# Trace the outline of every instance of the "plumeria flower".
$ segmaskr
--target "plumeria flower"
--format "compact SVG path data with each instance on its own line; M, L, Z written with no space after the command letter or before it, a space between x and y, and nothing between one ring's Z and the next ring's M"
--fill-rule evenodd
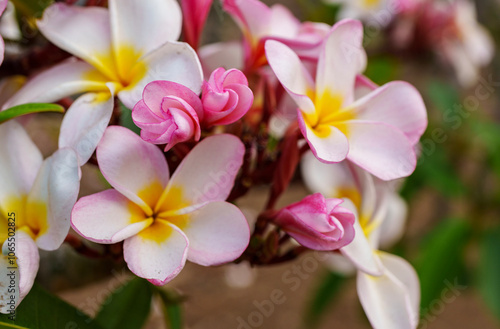
M343 206L355 214L355 238L350 244L340 249L341 255L331 253L329 264L332 269L346 274L357 270L357 292L365 312L373 327L377 329L414 329L418 326L420 295L420 287L418 277L412 266L405 260L400 257L378 250L380 245L387 246L401 238L406 216L406 204L394 191L392 183L378 180L366 172L348 161L336 164L326 164L319 161L309 152L302 160L302 175L307 186L313 191L335 198L346 198Z
M79 188L78 166L76 164L76 154L72 149L66 148L60 149L51 156L44 160L40 152L21 125L14 121L10 121L0 125L0 179L2 183L0 187L0 243L2 247L2 254L0 258L0 302L0 313L7 313L12 309L7 304L12 294L8 292L10 281L8 275L14 263L18 266L15 271L16 291L15 305L17 306L28 293L32 286L39 267L39 257L38 248L45 250L55 250L62 244L68 233L70 226L70 216L71 210L77 199Z
M348 210L340 206L344 201L340 199L326 198L320 193L315 193L298 202L281 209L273 220L279 226L299 243L308 248L316 250L335 250L343 247L349 244L354 238L354 215Z
M414 148L427 126L427 118L425 106L419 92L412 86L405 82L395 81L375 89L366 95L356 99L355 88L357 74L366 64L366 55L362 46L363 28L360 22L355 20L344 20L337 23L332 29L325 42L319 58L315 81L311 76L295 53L287 46L274 40L266 41L266 53L271 67L278 78L298 107L298 121L303 134L316 157L326 163L340 162L348 159L383 180L390 180L410 175L415 170L416 160Z
M236 69L225 70L221 67L211 73L209 80L203 84L202 101L204 114L203 115L203 122L206 127L217 125L227 125L235 122L245 115L252 105L254 98L252 90L248 86L248 80L242 72Z
M4 59L5 45L3 38L0 35L0 64L2 63ZM8 1L9 0L0 0L0 15L2 15L7 7Z
M248 245L250 233L246 218L237 207L224 201L228 196L243 160L244 146L235 136L222 134L209 137L200 142L185 158L170 179L168 167L162 151L152 144L146 142L125 127L111 126L106 131L97 149L97 157L102 174L114 188L82 198L76 203L71 215L72 227L83 236L92 241L100 243L113 243L124 241L124 257L130 270L138 276L144 278L157 285L161 285L173 279L182 269L187 260L206 266L229 262L239 257Z
M195 52L188 44L176 42L181 30L181 10L176 0L109 0L109 8L68 6L62 3L56 3L48 7L38 25L41 32L51 42L80 59L72 58L34 77L6 104L4 108L23 103L34 102L52 102L68 96L84 93L71 107L63 120L59 142L59 147L71 147L76 150L80 166L86 162L92 154L106 127L112 114L114 93L130 109L141 99L142 92L147 83L156 80L167 80L183 84L198 94L201 90L202 78L201 66Z
M391 21L394 16L400 12L405 10L414 0L324 0L325 3L336 4L341 4L341 9L339 15L343 18L355 18L365 20L371 19L376 23L382 26L387 26Z
M316 61L319 47L330 27L326 24L308 22L302 23L285 7L279 4L269 7L258 0L223 0L223 7L231 16L239 26L243 33L244 39L243 45L235 42L213 44L200 49L200 57L204 58L203 63L218 59L215 67L222 66L227 67L242 68L243 65L237 67L238 61L234 59L243 54L243 63L246 69L255 69L267 63L264 51L265 41L271 39L280 41L290 46L304 58ZM227 66L230 62L233 66Z
M198 47L202 31L204 26L212 4L214 0L182 0L181 3L182 11L184 19L183 22L183 27L184 37L187 43L189 43L195 50Z
M143 99L138 102L134 107L132 111L132 118L135 124L141 128L141 135L142 139L154 144L166 144L165 148L165 152L178 143L191 140L199 141L201 134L200 121L203 116L203 107L199 96L187 87L177 83L168 81L153 81L146 86L143 92Z

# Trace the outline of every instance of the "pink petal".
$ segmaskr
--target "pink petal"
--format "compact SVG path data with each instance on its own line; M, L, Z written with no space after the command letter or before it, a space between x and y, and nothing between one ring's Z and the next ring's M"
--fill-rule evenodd
M185 38L188 43L195 49L199 43L200 37L212 4L213 0L182 0L181 3L182 11L184 19L183 22L183 29Z
M16 121L12 120L0 125L0 181L2 182L0 186L0 200L5 201L0 203L0 217L7 218L7 213L14 211L13 209L5 209L6 204L1 204L11 198L21 198L27 195L33 184L43 161L41 153L30 138L25 130ZM23 209L16 209L19 214Z
M365 76L361 75L357 75L356 77L354 95L354 99L357 100L369 94L378 88L380 87Z
M250 237L250 230L246 219L242 212L235 206L226 202L211 202L188 215L187 226L181 228L189 240L189 245L188 260L195 263L206 266L217 265L233 261L241 255L248 245Z
M377 122L382 122L393 126L401 130L407 137L413 145L417 144L427 126L427 114L425 105L419 92L411 85L405 82L395 81L387 84L377 89L373 92L360 99L350 106L356 113L356 119Z
M150 0L146 1L138 0L109 0L109 12L111 20L112 40L115 51L119 50L124 46L132 47L136 51L143 55L160 47L168 41L175 41L179 38L181 30L182 14L179 4L174 0ZM120 63L120 56L117 57L119 67L125 63Z
M152 222L139 207L115 190L110 189L89 196L83 197L75 204L71 214L71 222L73 229L90 241L106 244L120 242L138 233L150 225Z
M80 167L90 159L103 135L112 115L114 104L114 98L112 93L89 93L79 97L70 107L64 117L61 127L59 138L59 148L70 147L76 152Z
M106 85L108 79L87 63L71 58L37 75L31 79L11 98L3 105L3 109L11 107L16 105L33 102L44 102L48 103L56 101L69 96L89 91L108 91L109 89Z
M148 212L154 207L159 197L167 184L169 176L169 170L164 156L161 150L156 146L144 141L134 133L126 128L117 126L110 126L106 130L102 139L97 149L97 157L100 169L107 181L119 192Z
M408 176L414 171L416 164L416 157L413 146L403 133L398 129L388 125L380 123L361 121L349 121L347 128L349 132L348 140L350 149L347 158L367 171L383 180L391 180Z
M240 27L245 34L248 34L252 37L257 39L267 34L271 20L272 13L269 7L260 1L256 0L223 0L223 9L228 12Z
M173 225L162 221L151 226L139 234L124 241L124 257L130 270L138 276L146 279L156 285L163 285L177 276L184 266L187 257L189 241L182 231Z
M196 53L188 44L179 42L167 42L160 47L142 57L137 65L142 66L146 73L139 79L132 82L130 86L125 89L120 91L118 95L120 99L128 108L132 109L137 102L141 100L143 91L147 84L153 81L160 80L172 81L185 86L190 89L196 94L200 94L203 78L202 68Z
M204 46L199 49L198 54L199 54L205 76L208 77L216 68L223 67L227 69L233 68L242 69L244 65L243 60L243 48L241 42L237 41L232 41L230 42L225 42L215 43Z
M39 267L39 254L37 246L31 238L24 231L16 232L16 254L19 271L19 304L28 293L33 285Z
M234 184L235 178L242 164L245 149L243 144L236 136L225 134L221 134L205 138L191 151L181 163L171 178L169 184L169 188L176 187L182 189L184 200L189 204L194 205L201 204L208 201L224 201L228 196ZM166 193L168 196L168 188Z
M366 64L366 54L362 46L363 34L363 27L360 21L353 20L343 20L334 25L324 44L324 48L319 57L316 81L316 93L321 94L327 90L334 94L339 94L343 96L345 105L353 102L353 95L355 79L357 74L362 72Z
M59 248L68 234L70 227L70 217L71 211L77 199L80 185L79 176L79 168L76 154L72 149L66 148L58 150L50 157L44 161L27 199L27 207L26 216L29 221L32 218L40 218L44 222L40 229L36 239L36 243L39 248L46 250L54 250ZM41 204L43 205L44 214L37 206Z
M108 12L105 8L95 7L86 7L70 6L63 3L55 3L47 8L44 12L42 19L37 22L38 27L45 37L60 48L88 62L105 75L111 80L117 81L119 78L116 74L112 57L110 22Z
M381 233L380 240L380 244L381 248L386 249L391 247L403 237L406 222L408 211L408 207L405 200L400 196L396 193L392 193L387 200L388 204L386 216L383 220L380 229Z
M283 86L294 100L302 111L309 113L315 113L315 108L311 99L307 96L310 92L315 90L313 79L301 62L298 56L287 46L277 41L270 40L265 43L266 55L270 66Z
M330 129L329 135L320 137L312 129L304 120L303 114L298 110L298 119L300 128L310 147L314 155L321 161L327 163L344 161L349 151L349 146L347 138L340 130L332 126L324 129Z

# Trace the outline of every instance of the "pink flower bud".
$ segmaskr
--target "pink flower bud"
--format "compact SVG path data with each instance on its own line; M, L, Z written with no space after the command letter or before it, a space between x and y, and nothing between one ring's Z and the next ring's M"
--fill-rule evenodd
M203 123L207 127L215 125L227 125L235 122L245 115L250 108L253 102L253 94L251 90L248 86L248 82L244 74L240 71L236 69L232 69L227 71L222 67L215 70L211 75L208 82L204 82L203 88L202 99L204 115Z
M354 214L348 210L339 206L344 200L331 198L327 199L320 193L316 193L308 196L301 201L288 206L280 210L276 216L274 222L302 245L308 248L318 250L335 250L343 247L350 243L354 237L354 229L353 225L355 220Z
M193 139L197 141L200 139L201 130L200 125L200 116L203 115L202 110L202 105L198 95L185 86L174 82L166 81L153 81L146 86L143 92L143 99L138 102L134 107L132 111L132 118L134 122L141 130L141 138L146 141L155 144L166 144L165 151L167 151L176 144Z

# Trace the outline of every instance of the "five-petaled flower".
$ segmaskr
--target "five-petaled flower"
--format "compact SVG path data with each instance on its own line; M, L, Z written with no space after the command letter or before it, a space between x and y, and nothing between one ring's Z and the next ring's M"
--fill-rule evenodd
M205 266L216 265L232 261L241 255L249 243L249 228L245 217L237 207L225 201L234 183L235 177L242 163L245 146L234 136L224 134L208 137L199 143L184 159L170 179L167 163L162 152L154 145L144 141L128 129L112 125L106 131L97 149L97 156L101 173L114 188L82 198L76 203L71 216L72 227L87 239L100 243L113 243L124 241L124 258L133 273L159 286L173 279L183 268L186 260Z

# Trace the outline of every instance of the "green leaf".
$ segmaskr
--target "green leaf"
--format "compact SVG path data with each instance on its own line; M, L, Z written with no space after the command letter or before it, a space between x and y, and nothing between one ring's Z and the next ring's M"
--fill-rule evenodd
M42 16L43 10L55 1L51 0L11 0L15 7L18 12L24 16L28 18L38 18Z
M173 291L162 288L157 288L155 289L160 296L163 303L163 308L165 320L168 329L183 329L182 310L182 306L183 298Z
M140 135L140 128L136 126L132 119L132 111L126 107L122 104L121 104L120 108L121 112L120 117L120 123L122 126L127 128L139 135Z
M29 104L24 104L16 106L10 108L0 112L0 124L20 116L28 114L44 112L53 112L64 113L64 108L61 106L56 104L38 103L27 103Z
M16 316L15 320L10 320L8 315L0 314L0 328L13 328L46 329L62 328L75 329L104 329L93 320L83 313L74 307L55 296L47 292L35 284L26 298L21 303L16 311Z
M152 297L152 293L151 284L146 280L138 278L134 278L124 285L116 290L107 298L95 319L104 329L138 329L143 326L149 314Z
M421 285L421 301L422 313L428 312L428 308L431 303L440 298L445 290L455 288L453 292L460 291L464 287L460 285L465 281L465 268L463 256L466 245L471 232L471 225L465 220L452 218L445 220L433 229L424 240L419 258L415 262L415 267L419 276Z
M478 280L479 290L484 300L492 312L500 319L500 263L499 259L500 251L500 227L494 230L486 232L482 238L480 248L480 261L478 271Z
M393 58L387 57L377 57L373 58L370 58L367 68L364 74L370 79L377 84L381 85L396 79L399 74L399 70L400 66L397 60Z
M312 329L319 327L323 315L328 311L329 307L333 302L339 291L345 281L345 277L329 271L324 277L316 289L310 302L307 307L304 321L305 323L305 328Z

